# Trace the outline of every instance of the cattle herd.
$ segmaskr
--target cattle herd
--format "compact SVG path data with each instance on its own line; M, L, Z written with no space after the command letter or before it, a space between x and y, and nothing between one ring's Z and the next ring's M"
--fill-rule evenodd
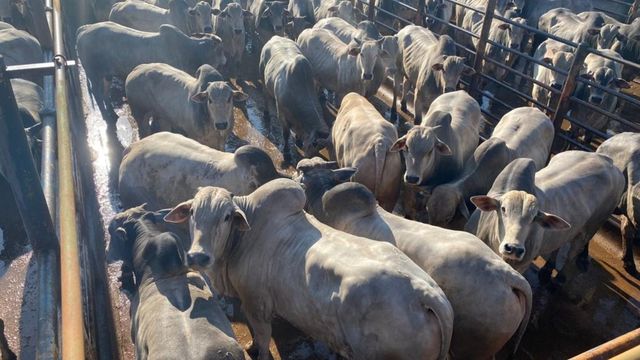
M536 106L516 108L503 116L486 141L479 141L484 121L481 104L459 86L460 80L476 73L460 44L476 50L485 15L445 0L426 0L427 26L401 25L388 14L408 17L406 8L391 0L377 0L376 20L399 32L383 36L373 21L358 21L368 9L349 0L144 0L115 2L107 20L78 27L76 49L98 109L108 124L118 120L110 95L113 77L120 79L140 138L123 150L116 186L124 209L109 224L108 260L122 262L122 287L131 293L131 332L138 358L205 359L268 359L273 319L277 316L346 359L484 359L515 354L532 312L532 288L522 275L539 255L547 262L537 271L541 283L558 288L571 280L572 269L588 271L588 242L613 213L620 215L625 269L634 273L633 243L640 238L640 133L620 133L603 142L595 153L573 150L550 155L555 132L551 119ZM481 73L501 80L524 59L505 49L529 52L535 61L522 67L537 81L528 92L540 104L548 104L555 94L545 87L561 90L576 49L558 41L528 34L524 24L576 43L586 43L612 58L639 62L640 19L627 25L593 9L590 0L497 0L496 13L510 21L493 20ZM284 165L295 165L294 177L282 172L263 149L248 144L228 153L224 148L234 128L234 107L243 107L249 97L238 84L257 73L257 87L264 95L264 119L267 136L282 129ZM610 112L616 110L618 89L628 87L636 72L611 59L590 53L578 75L587 81L577 87L575 96ZM0 23L0 51L7 65L42 62L39 40L7 23ZM38 118L43 108L41 78L11 80L22 116L36 154ZM238 299L254 340L246 353L239 345L215 294ZM574 106L570 113L595 129L607 130L610 122L600 113ZM387 80L392 91L391 120L372 99ZM414 113L412 124L397 117L396 104L399 99L402 111ZM457 0L484 12L488 0ZM466 31L453 33L436 20L450 21ZM327 103L337 107L336 119L327 116Z

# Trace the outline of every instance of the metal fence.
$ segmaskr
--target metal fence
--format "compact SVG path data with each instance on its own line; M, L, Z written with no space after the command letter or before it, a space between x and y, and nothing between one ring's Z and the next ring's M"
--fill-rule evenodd
M439 24L444 30L440 33L447 33L457 39L459 34L478 39L476 49L457 43L460 53L473 59L473 66L476 73L472 78L461 80L462 85L479 100L484 96L494 104L490 109L482 109L489 124L488 131L508 111L516 107L532 105L538 107L549 115L556 128L557 139L562 141L562 148L574 148L593 151L602 141L610 136L605 129L592 127L584 118L584 113L598 114L604 116L607 126L613 121L618 123L617 131L640 131L640 125L635 115L640 109L640 102L636 96L604 86L580 76L584 61L590 53L613 61L640 73L640 65L627 60L614 58L600 50L593 48L587 43L578 44L552 35L537 29L537 24L524 25L499 15L495 12L497 0L488 0L486 10L474 8L459 0L442 0L454 7L461 7L482 15L484 19L480 33L476 34L458 26L451 21L440 19L427 11L425 0L420 0L413 6L397 0L385 0L394 6L395 11L389 11L363 0L356 0L359 5L366 8L367 18L375 22L384 33L396 33L398 28L410 24L422 25L429 24ZM534 57L528 52L512 49L489 39L490 27L496 20L524 29L527 33L527 41L521 49L535 50L532 46L536 35L557 41L573 49L574 60L568 71L564 71ZM637 17L640 0L602 0L597 2L594 10L604 10L609 15L628 24ZM607 95L615 97L617 105L615 111L610 111L577 96L576 90L585 86L602 90ZM565 77L561 88L554 88L533 78L531 70L533 64L547 68ZM484 54L489 45L507 52L524 66L517 69L509 64L497 62ZM551 102L543 104L533 98L530 91L534 84L543 88L551 94ZM486 62L505 70L508 74L500 80L482 72L482 66ZM491 86L508 95L490 94L484 91L485 85ZM627 39L628 46L640 46L634 39Z

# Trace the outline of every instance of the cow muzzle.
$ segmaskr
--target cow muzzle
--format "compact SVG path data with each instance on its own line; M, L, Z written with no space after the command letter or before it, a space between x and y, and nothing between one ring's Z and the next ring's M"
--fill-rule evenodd
M278 33L282 31L283 30L283 26L279 25L275 25L274 28L275 32L279 32Z
M405 181L407 184L411 184L415 185L419 183L419 177L415 176L413 176L405 175Z
M204 253L198 252L196 253L188 253L187 256L187 263L189 267L192 267L198 269L202 269L207 267L210 263L210 256Z
M444 91L445 93L454 92L455 90L455 88L449 87L445 87Z
M214 125L216 129L217 130L221 130L219 131L226 130L228 127L228 123L224 122L226 123L215 123Z
M239 35L243 33L243 30L241 29L234 29L234 33L237 35Z
M368 81L373 79L373 74L370 73L366 73L362 75L362 79Z
M212 31L212 27L208 26L204 27L203 31L206 33L211 33Z
M502 248L500 251L503 257L508 259L515 260L521 260L524 256L525 252L525 248L517 244L513 244L507 243L502 246Z
M589 101L590 102L597 105L601 104L603 99L599 96L590 96Z

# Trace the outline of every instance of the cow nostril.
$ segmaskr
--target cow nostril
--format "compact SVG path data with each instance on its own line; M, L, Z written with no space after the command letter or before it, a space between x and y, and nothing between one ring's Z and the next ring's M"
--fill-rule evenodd
M206 33L210 33L212 32L212 28L207 26L208 27L204 27L204 32Z
M420 179L416 176L405 176L405 182L409 184L417 184L419 180Z
M202 253L189 253L187 256L187 262L189 266L204 267L208 265L210 260L210 256L206 254Z
M505 244L504 247L504 252L508 254L511 254L512 253L514 249L513 248L510 244Z
M520 247L516 247L518 248L515 248L515 255L518 257L522 257L524 255L525 249Z
M228 123L215 123L215 128L218 130L226 130L228 126Z
M372 80L373 76L372 74L363 74L362 79L365 80Z
M242 34L243 30L242 32L242 29L235 29L234 32L236 34Z
M455 89L450 87L445 87L444 92L446 93L455 91Z
M600 104L602 102L602 98L600 97L591 97L590 100L591 103L596 104Z

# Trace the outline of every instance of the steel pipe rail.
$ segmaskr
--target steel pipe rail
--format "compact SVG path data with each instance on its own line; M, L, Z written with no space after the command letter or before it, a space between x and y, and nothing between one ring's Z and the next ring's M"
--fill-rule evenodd
M628 126L630 126L636 129L636 131L640 131L640 125L634 123L615 114L611 113L596 106L588 102L581 99L575 97L571 95L570 100L574 102L587 107L590 109L608 117L613 120L620 122ZM607 138L608 136L604 137Z
M640 329L632 331L601 345L576 356L569 360L593 360L608 359L613 357L637 346L640 345Z
M66 216L60 216L59 224L61 268L61 327L62 359L85 359L83 311L83 299L80 276L81 272L80 265L78 238L78 232L76 220L76 204L74 178L74 158L72 150L72 135L68 98L67 67L64 44L64 38L61 0L53 0L53 24L54 50L56 66L55 76L56 92L55 96L57 111L56 115L58 142L58 165L59 202L58 212Z

